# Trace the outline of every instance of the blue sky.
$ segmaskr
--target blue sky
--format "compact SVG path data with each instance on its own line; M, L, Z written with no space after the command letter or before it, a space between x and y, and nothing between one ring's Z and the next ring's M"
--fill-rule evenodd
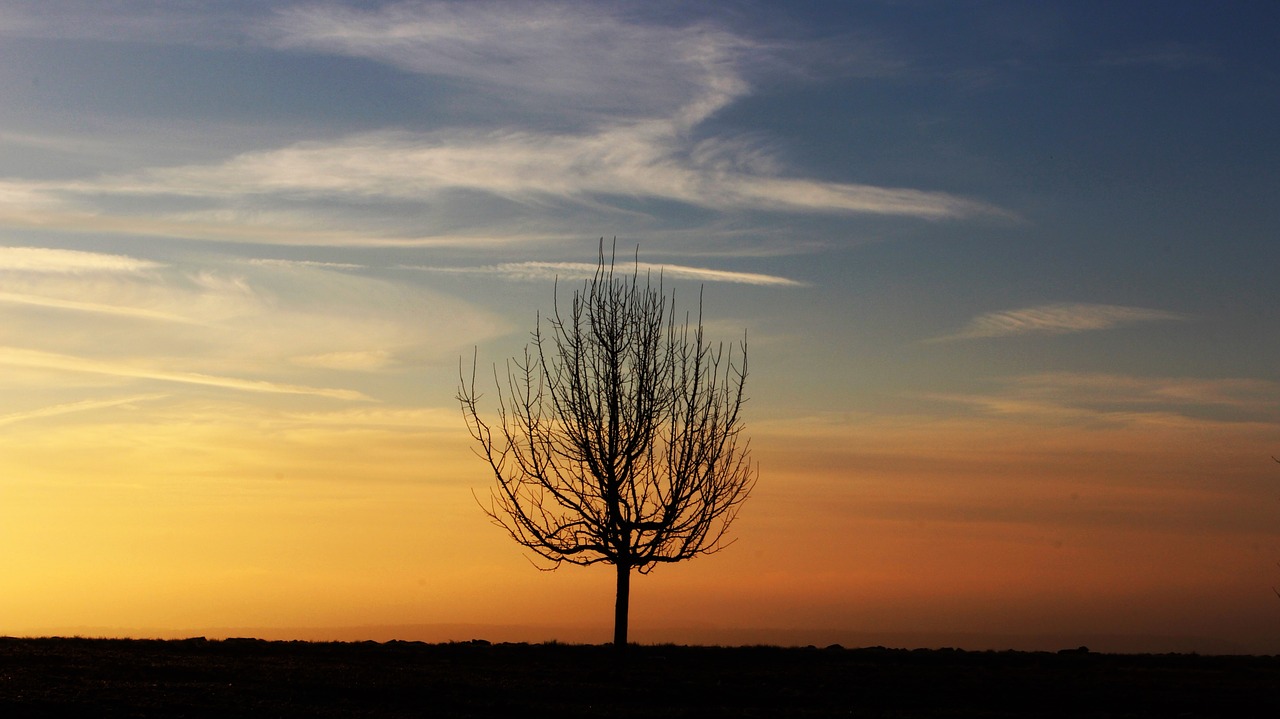
M516 353L552 299L551 279L578 280L602 237L663 275L682 301L705 287L707 327L720 339L750 338L752 415L762 464L757 531L743 513L744 546L824 523L787 503L858 507L829 526L864 538L890 518L942 540L958 521L1044 532L1051 546L1105 516L1118 541L1162 555L1185 542L1211 542L1197 574L1163 558L1151 568L1150 597L1176 586L1217 593L1212 566L1236 567L1230 596L1263 617L1280 550L1272 454L1280 452L1280 334L1276 192L1280 185L1280 13L1271 2L921 2L676 3L0 2L0 362L7 443L23 449L10 470L11 512L52 512L45 488L82 486L48 457L82 447L115 473L180 461L186 450L225 441L243 453L231 465L173 471L192 480L191 503L224 496L230 476L304 462L309 441L336 447L359 436L398 447L421 443L448 460L427 470L409 449L331 469L327 486L356 486L372 461L385 482L484 490L484 474L468 460L454 400L458 358L476 349L484 364ZM69 606L16 627L287 625L286 612L155 617L122 598L118 615ZM868 627L837 598L872 579L850 558L828 600L768 594L778 613L740 620L775 627L802 605L796 630ZM369 608L384 624L463 620L447 601L418 612ZM1036 504L1091 495L1101 497L1087 520ZM976 588L973 610L936 631L989 631ZM94 538L32 563L65 574ZM1077 572L1129 562L1087 542ZM1003 535L955 563L973 567L1020 542ZM486 576L524 582L517 547ZM124 431L173 449L148 453L111 438ZM1025 599L1015 633L1035 634L1037 600ZM465 503L455 515L466 532L493 533ZM1080 608L1076 622L1052 631L1100 631L1097 615ZM747 550L721 577L728 587L753 570ZM1065 570L1026 591L1051 596L1074 576ZM245 570L237 554L211 553L207 561L231 574ZM270 518L280 505L251 491L248 506ZM1205 619L1215 640L1242 641L1240 631ZM177 526L186 510L175 498L158 526ZM312 624L364 624L336 609ZM1042 474L1058 478L1049 495L1027 488ZM388 566L386 577L452 569ZM932 449L956 474L920 465ZM915 625L888 609L877 626ZM255 435L278 438L279 449L245 445ZM822 584L819 570L778 583ZM1179 531L1148 535L1150 515ZM1262 641L1280 648L1280 625L1271 622Z

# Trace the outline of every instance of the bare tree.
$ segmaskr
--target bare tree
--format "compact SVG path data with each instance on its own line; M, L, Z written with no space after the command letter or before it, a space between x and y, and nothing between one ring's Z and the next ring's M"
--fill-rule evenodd
M614 643L621 648L627 644L630 572L648 573L657 566L715 552L727 546L725 535L754 486L757 470L750 459L749 440L740 439L747 362L745 338L736 354L704 340L700 297L696 322L677 321L674 297L668 303L659 274L656 288L637 266L632 273L615 275L616 250L606 263L603 241L595 274L574 294L567 315L561 313L557 280L553 315L544 319L540 314L523 356L507 360L505 383L495 367L498 411L492 425L481 418L473 358L470 382L462 376L458 396L470 432L497 480L485 510L492 520L545 562L538 567L550 571L566 562L574 565L613 564L617 578Z

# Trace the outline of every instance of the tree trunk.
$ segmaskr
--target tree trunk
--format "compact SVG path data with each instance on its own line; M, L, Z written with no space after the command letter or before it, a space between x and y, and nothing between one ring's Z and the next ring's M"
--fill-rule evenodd
M616 565L617 571L617 583L615 612L614 645L618 648L625 648L628 641L629 585L631 568L629 564L619 563Z

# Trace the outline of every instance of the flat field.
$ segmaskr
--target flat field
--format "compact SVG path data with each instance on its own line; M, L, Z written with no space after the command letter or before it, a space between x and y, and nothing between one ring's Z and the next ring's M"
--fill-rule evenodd
M1074 651L1057 653L825 648L634 646L622 655L607 646L458 643L451 644L270 642L248 639L172 641L64 638L0 638L0 717L377 717L466 716L747 717L1280 717L1280 656L1114 655Z

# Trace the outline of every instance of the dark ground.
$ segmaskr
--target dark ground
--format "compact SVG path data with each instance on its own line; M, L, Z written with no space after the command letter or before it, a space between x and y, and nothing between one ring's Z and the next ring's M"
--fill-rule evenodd
M331 643L181 640L25 639L0 638L0 717L90 716L99 717L413 717L417 716L800 717L1280 717L1280 657L1000 652L945 650L739 648L635 646L622 658L608 646L499 644Z

